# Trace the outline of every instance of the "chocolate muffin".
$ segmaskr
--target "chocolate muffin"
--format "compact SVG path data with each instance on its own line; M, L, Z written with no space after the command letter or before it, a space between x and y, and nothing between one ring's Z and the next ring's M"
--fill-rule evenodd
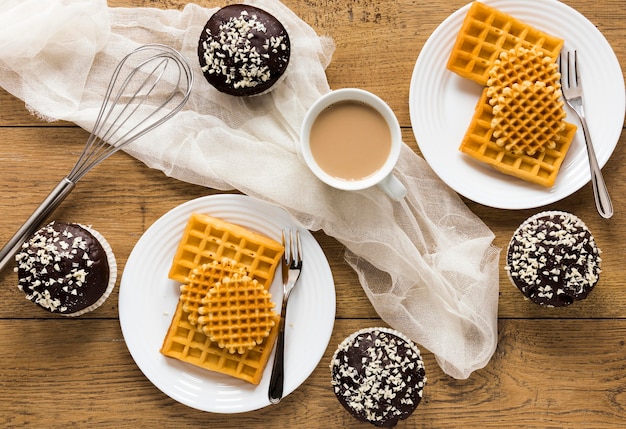
M24 243L16 256L17 265L15 269L18 275L18 287L26 294L26 298L53 313L69 316L78 316L93 310L102 305L110 294L116 282L117 270L115 258L106 240L96 231L80 224L57 222L51 222L34 233L29 240Z
M549 211L539 213L529 218L517 228L508 246L505 269L511 281L522 293L527 298L540 305L554 307L568 306L577 300L585 299L599 280L601 260L600 251L592 234L582 220L572 214L559 211Z
M399 420L409 417L420 403L426 381L425 370L419 350L413 342L401 333L387 328L368 328L353 333L340 344L335 352L330 364L333 389L339 401L356 419L381 427L391 427L396 425Z
M206 24L200 36L198 47L199 62L203 73L208 82L221 92L236 96L248 96L260 94L269 90L285 72L290 58L290 40L285 28L273 15L259 8L242 4L234 4L222 8L212 15Z

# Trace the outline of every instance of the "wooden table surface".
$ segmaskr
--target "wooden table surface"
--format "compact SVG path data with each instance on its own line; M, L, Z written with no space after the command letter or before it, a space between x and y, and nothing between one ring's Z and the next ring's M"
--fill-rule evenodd
M615 204L615 216L607 222L596 214L590 185L550 207L574 212L588 224L603 252L603 270L599 284L587 300L564 309L544 309L525 301L500 268L499 345L490 363L466 380L456 380L442 373L431 353L422 349L429 379L422 403L410 419L398 427L434 428L463 427L552 427L606 428L623 426L626 419L626 265L623 261L626 235L626 169L625 136L623 132L614 154L603 170ZM131 359L120 328L118 316L118 287L102 308L76 319L53 316L26 301L16 285L16 274L7 268L0 275L0 427L363 427L342 409L331 390L328 362L338 342L357 329L383 324L367 299L355 274L342 258L342 245L320 232L313 233L329 259L336 286L336 320L330 344L313 374L280 404L249 413L222 415L198 411L175 402L152 385ZM409 120L408 93L414 63L427 38L447 16L466 4L468 0L391 1L289 0L285 3L319 33L329 35L336 41L336 51L326 74L332 88L359 87L376 93L389 102L400 120L405 142L419 153ZM122 270L131 250L144 231L165 212L183 202L215 191L170 179L121 152L86 176L56 213L55 219L92 224L110 241ZM43 123L29 114L21 101L0 90L0 242L5 243L45 196L70 169L88 134L71 123ZM605 35L615 51L623 69L626 65L626 10L622 0L567 0L563 1L583 14ZM493 209L466 200L467 205L496 233L495 245L503 249L518 224L539 209L513 211ZM109 6L143 6L175 9L184 7L185 0L109 0ZM199 0L200 4L211 8L224 3Z

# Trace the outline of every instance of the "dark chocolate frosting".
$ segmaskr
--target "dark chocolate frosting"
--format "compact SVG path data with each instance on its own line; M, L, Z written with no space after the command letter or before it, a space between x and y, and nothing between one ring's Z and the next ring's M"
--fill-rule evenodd
M411 415L421 401L424 386L426 382L425 369L418 349L411 341L396 334L392 330L384 328L372 328L359 331L344 340L335 353L331 362L332 385L339 401L356 419L381 427L391 427L396 425L398 421Z
M526 220L515 232L508 247L505 270L516 287L528 298L537 304L555 307L565 306L587 297L599 279L601 258L599 249L589 229L579 218L569 213L553 211L540 213Z
M247 96L259 94L269 89L285 73L290 57L290 41L286 29L274 16L259 8L241 4L234 4L220 9L210 17L201 34L198 46L199 61L205 78L219 91L238 96Z
M106 252L97 238L81 225L58 222L53 222L39 229L22 247L16 256L19 289L25 293L27 298L48 311L69 314L85 309L100 299L107 289L109 281L109 265Z

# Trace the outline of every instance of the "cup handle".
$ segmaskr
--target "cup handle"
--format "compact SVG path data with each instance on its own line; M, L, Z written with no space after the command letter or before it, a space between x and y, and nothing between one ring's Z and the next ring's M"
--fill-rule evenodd
M377 184L383 190L393 199L398 201L402 200L405 196L407 192L405 186L392 174L388 174L382 181Z

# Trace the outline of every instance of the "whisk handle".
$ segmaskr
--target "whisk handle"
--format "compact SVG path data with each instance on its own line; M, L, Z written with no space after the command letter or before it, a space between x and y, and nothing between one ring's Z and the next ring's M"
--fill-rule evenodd
M72 190L75 186L75 183L65 177L53 190L37 209L33 213L30 217L14 235L6 245L0 251L0 270L1 272L14 256L23 243L40 227L49 215L53 212Z

